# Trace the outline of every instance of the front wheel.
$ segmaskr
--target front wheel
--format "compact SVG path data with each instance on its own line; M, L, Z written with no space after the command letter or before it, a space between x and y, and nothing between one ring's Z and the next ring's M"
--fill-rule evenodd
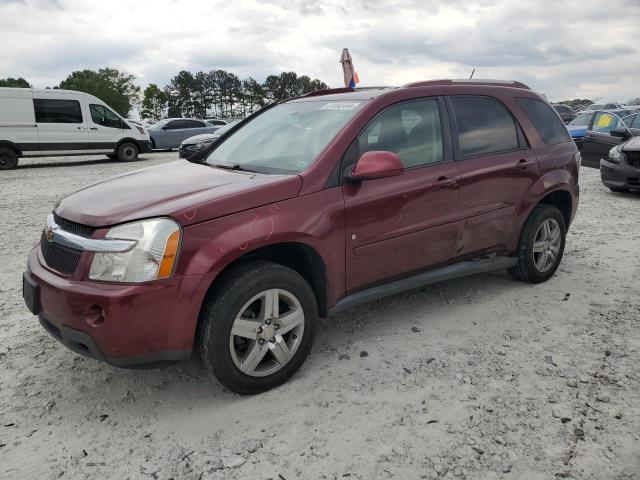
M566 225L562 213L552 205L541 204L536 206L525 223L518 246L517 256L518 264L509 270L516 279L531 283L540 283L549 279L556 271L560 263L564 251L566 235Z
M242 394L256 394L278 386L293 376L304 362L310 351L316 334L318 311L315 295L306 280L295 271L275 263L259 261L240 265L224 275L208 297L201 315L198 336L198 345L201 359L205 368L213 373L220 382L232 391Z
M139 151L137 145L132 142L124 142L117 147L116 153L118 160L123 161L133 161L137 160Z

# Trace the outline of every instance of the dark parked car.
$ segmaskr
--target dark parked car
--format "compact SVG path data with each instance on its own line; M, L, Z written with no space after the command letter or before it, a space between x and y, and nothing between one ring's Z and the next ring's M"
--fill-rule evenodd
M39 245L30 252L22 290L26 304L49 333L75 352L124 367L186 359L195 351L205 367L230 389L240 393L258 393L283 383L299 369L312 348L319 319L362 303L435 282L506 268L519 280L532 283L546 282L558 268L565 246L565 237L578 205L580 155L557 114L545 99L519 82L438 80L412 83L400 88L356 91L348 88L319 91L262 109L190 161L171 162L104 180L61 199L49 216Z
M582 161L584 165L596 168L600 168L600 159L608 157L611 148L621 143L623 139L627 140L632 134L629 129L633 132L637 132L640 127L640 114L634 114L621 117L615 113L611 112L596 112L596 113L582 142Z
M583 141L588 132L592 127L595 115L596 115L597 111L585 111L579 113L576 118L567 124L567 130L578 147L579 150L582 151ZM633 113L633 110L625 109L616 109L614 110L602 110L602 112L610 112L619 117L623 117Z
M179 148L179 157L181 158L188 159L201 150L210 145L233 127L239 120L234 120L229 122L214 132L207 134L202 134L187 138L181 144Z
M148 128L153 148L156 149L169 149L178 148L183 140L189 137L200 134L215 132L220 127L207 125L203 120L184 118L173 118L160 121Z
M600 171L603 184L615 192L635 191L640 192L640 136L629 137L629 133L622 130L615 130L610 133L615 136L620 135L624 142L612 148L607 157L601 158ZM632 129L631 134L640 135L640 129Z
M554 108L558 113L564 122L567 123L574 119L576 115L574 111L570 106L564 105L554 105Z

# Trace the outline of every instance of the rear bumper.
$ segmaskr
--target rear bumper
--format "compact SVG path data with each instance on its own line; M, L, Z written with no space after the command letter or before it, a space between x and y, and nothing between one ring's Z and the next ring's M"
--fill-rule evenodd
M601 178L604 185L611 188L628 189L626 190L640 191L640 168L632 167L628 165L613 163L605 159L601 159L600 164L600 168Z
M40 253L40 248L36 247L29 254L28 269L24 277L37 287L37 295L24 294L26 302L38 316L41 324L54 337L73 351L121 367L137 367L176 361L190 357L200 306L206 290L206 278L199 276L180 277L144 284L118 284L76 280L53 272L46 267Z

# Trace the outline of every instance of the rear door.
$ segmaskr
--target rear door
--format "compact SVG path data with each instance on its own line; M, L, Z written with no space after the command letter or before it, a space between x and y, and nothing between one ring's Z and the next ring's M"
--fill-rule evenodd
M37 130L34 111L32 89L13 89L9 90L0 91L0 126L0 141L8 141L15 144L21 150L24 155L35 154L39 154L39 147Z
M88 103L89 116L89 134L88 136L89 148L97 153L108 152L113 152L119 142L123 137L125 133L125 128L130 129L115 112L103 105L95 103Z
M485 96L460 95L448 97L454 118L454 144L460 172L460 200L459 205L462 245L457 254L467 256L505 250L517 234L515 230L516 210L524 194L539 177L539 169L535 153L528 145L517 122L505 105L496 98Z
M347 257L346 262L347 289L351 291L386 280L450 261L456 251L458 190L458 166L453 160L446 109L443 99L427 98L397 104L384 110L371 120L345 154L342 167L343 172L351 168L362 154L368 151L381 150L397 153L405 166L405 172L399 176L356 183L343 183L346 218Z
M88 126L81 107L83 99L81 94L69 93L59 93L54 90L50 93L34 93L33 103L40 145L40 153L44 155L49 154L75 154L87 151L88 131Z
M598 111L595 115L592 121L591 126L584 139L581 152L582 156L582 164L596 168L599 168L600 163L600 159L608 157L609 150L623 141L621 137L615 137L610 135L611 130L621 128L625 128L623 122L616 114L608 112L602 112Z

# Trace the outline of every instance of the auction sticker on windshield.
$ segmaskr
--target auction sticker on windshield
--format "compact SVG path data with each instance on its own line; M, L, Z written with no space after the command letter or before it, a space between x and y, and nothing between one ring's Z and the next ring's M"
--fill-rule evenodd
M352 110L358 107L362 103L358 102L329 102L321 107L321 110Z

